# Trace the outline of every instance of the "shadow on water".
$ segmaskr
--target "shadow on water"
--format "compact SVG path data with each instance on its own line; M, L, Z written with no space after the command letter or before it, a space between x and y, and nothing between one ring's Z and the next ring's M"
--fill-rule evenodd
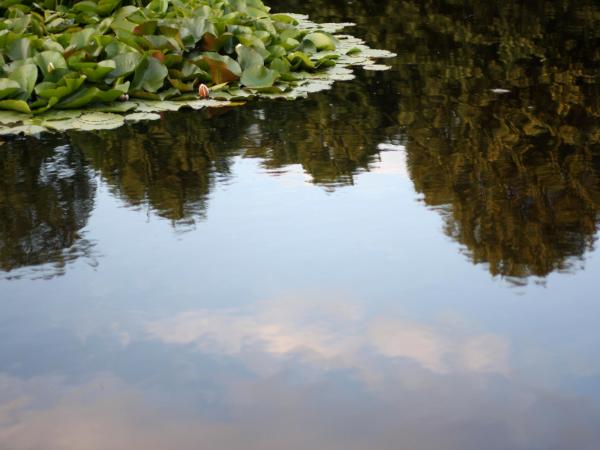
M209 113L166 113L162 120L111 131L69 134L62 146L50 141L21 140L5 144L0 155L3 178L1 198L2 246L0 266L4 271L49 262L63 266L66 253L77 255L78 230L83 228L93 206L94 182L87 165L96 170L113 194L133 206L142 206L171 221L177 229L204 217L214 183L231 178L235 157L257 158L272 175L298 163L315 183L331 189L353 184L357 173L368 170L378 158L380 142L404 143L411 180L426 204L444 216L444 232L459 243L473 263L485 263L491 274L520 280L576 269L595 242L600 204L600 102L598 78L600 8L593 2L504 2L500 3L433 1L375 2L365 1L320 3L288 1L278 4L276 9L311 13L318 20L352 20L358 23L356 31L371 44L399 52L390 72L360 74L358 80L294 103L258 102L211 118ZM71 170L69 177L60 175L63 165ZM41 175L54 166L50 179Z

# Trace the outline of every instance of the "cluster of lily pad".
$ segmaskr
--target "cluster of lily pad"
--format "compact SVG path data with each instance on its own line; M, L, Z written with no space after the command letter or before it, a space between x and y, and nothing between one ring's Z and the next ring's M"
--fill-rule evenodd
M155 118L151 113L164 110L175 110L187 106L197 109L206 106L217 106L254 96L294 98L327 88L336 80L345 80L353 77L349 66L360 65L377 70L385 67L373 63L372 58L394 56L389 52L370 49L360 39L335 33L348 24L315 24L304 16L289 14L271 14L261 0L160 0L127 2L122 0L91 0L57 3L51 0L41 4L31 1L1 0L0 6L0 108L0 134L34 133L48 129L89 128L113 128L128 120ZM209 86L211 99L200 99L197 89L203 84Z

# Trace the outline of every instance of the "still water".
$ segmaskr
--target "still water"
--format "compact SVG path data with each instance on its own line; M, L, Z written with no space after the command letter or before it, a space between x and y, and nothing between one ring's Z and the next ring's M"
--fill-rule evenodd
M353 32L374 46L398 52L389 72L357 73L357 79L297 102L256 102L228 111L165 114L161 120L108 131L14 139L0 145L0 449L5 450L299 450L312 449L469 450L597 450L600 446L600 257L595 244L600 206L600 8L592 1L565 2L333 1L272 2L277 10L307 13L319 21L355 21Z

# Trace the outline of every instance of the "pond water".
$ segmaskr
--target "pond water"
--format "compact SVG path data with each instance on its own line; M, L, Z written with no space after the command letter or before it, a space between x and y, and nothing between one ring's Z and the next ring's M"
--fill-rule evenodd
M7 140L0 148L0 448L10 450L191 450L400 449L421 450L600 449L600 256L596 248L600 191L599 7L592 1L565 2L335 1L277 1L276 10L307 13L319 21L356 21L352 31L373 46L398 52L389 72L357 72L357 79L295 102L259 101L231 110L163 114L163 119L114 130Z

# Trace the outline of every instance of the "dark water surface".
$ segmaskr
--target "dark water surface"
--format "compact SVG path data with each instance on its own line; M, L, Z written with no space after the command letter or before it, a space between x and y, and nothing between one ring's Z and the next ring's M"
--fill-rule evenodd
M399 52L390 72L359 72L356 80L296 102L256 102L232 111L165 114L162 120L110 131L10 140L0 146L0 446L1 450L294 450L299 449L482 450L597 450L600 446L600 257L595 246L600 206L600 7L594 2L316 1L276 2L276 9L307 13L321 21L357 21L353 31L374 46Z

